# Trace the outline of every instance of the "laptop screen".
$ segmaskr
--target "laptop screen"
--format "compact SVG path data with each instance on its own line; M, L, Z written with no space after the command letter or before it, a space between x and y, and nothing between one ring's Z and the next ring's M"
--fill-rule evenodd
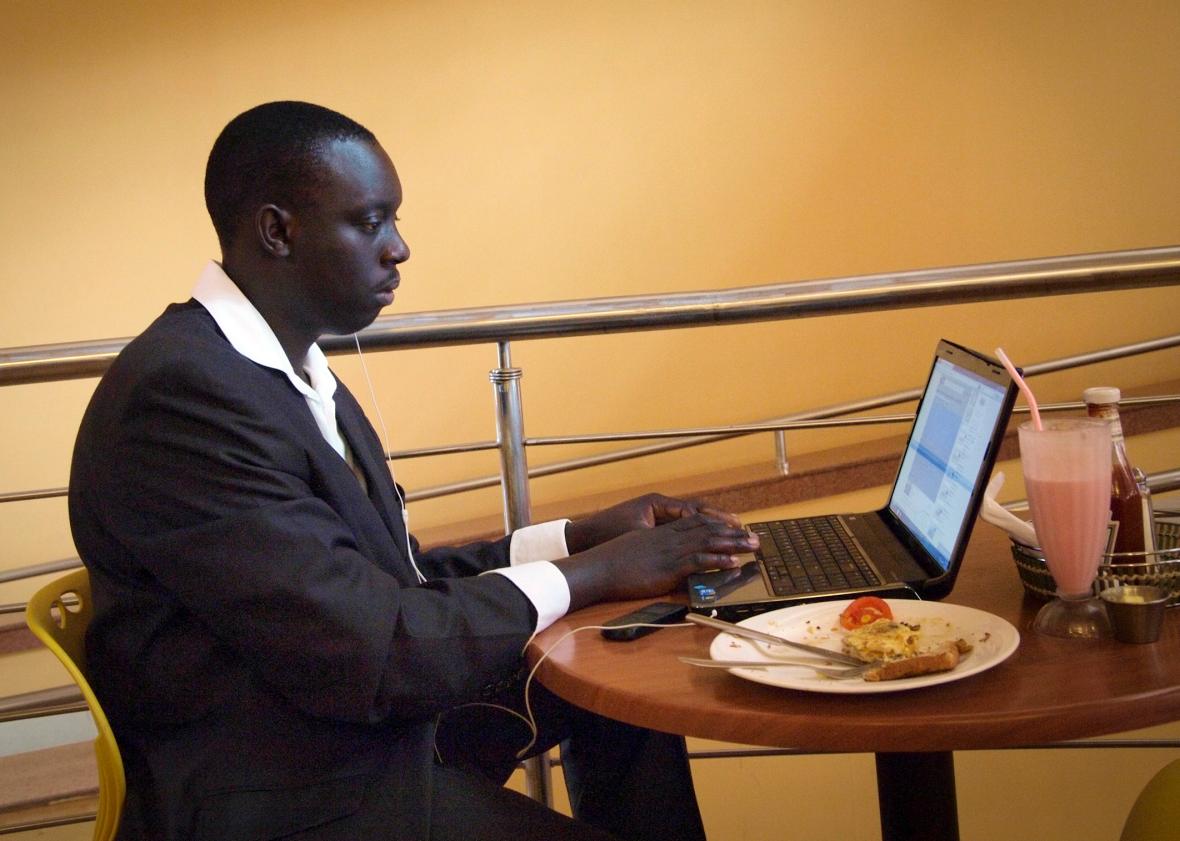
M996 382L990 381L943 358L938 357L922 400L888 505L892 514L906 526L945 571L963 527L983 462L1004 405L1007 388Z

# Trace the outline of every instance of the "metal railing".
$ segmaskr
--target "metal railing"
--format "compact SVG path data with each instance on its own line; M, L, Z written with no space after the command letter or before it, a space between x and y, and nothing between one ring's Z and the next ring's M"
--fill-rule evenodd
M498 343L519 339L562 338L585 335L767 321L1020 298L1180 285L1180 245L1159 248L1112 252L776 284L726 290L589 299L564 302L465 309L381 317L359 334L365 350ZM129 339L110 339L98 341L0 349L0 385L100 376ZM350 337L326 337L319 343L327 353L351 352L355 347Z
M496 398L497 440L389 454L400 458L495 449L500 453L501 474L422 490L409 497L419 499L501 484L506 529L516 529L531 522L528 478L760 432L775 432L781 467L786 465L783 431L862 424L903 422L912 416L847 418L841 416L916 399L916 389L750 425L544 438L525 438L519 369L511 365L511 341L785 320L874 311L1180 285L1180 246L787 283L717 291L618 297L530 305L466 309L381 317L358 335L361 347L368 351L488 343L497 345L497 366L490 374ZM129 339L108 340L0 349L0 387L100 376ZM528 470L526 449L531 446L639 439L672 439L644 446ZM1029 375L1125 356L1180 346L1180 334L1029 366ZM0 503L61 496L64 489L0 493ZM326 337L319 343L328 354L351 352L356 348L351 337ZM549 801L547 780L530 773L529 793Z
M361 346L369 351L496 342L499 366L490 373L497 390L499 431L524 417L519 400L519 371L511 366L510 341L742 323L1041 296L1180 285L1180 246L807 281L716 291L621 297L385 316L358 334ZM389 453L394 459L498 449L508 468L503 474L415 490L408 498L419 500L704 444L751 433L822 427L821 420L914 400L918 389L741 426L533 438L498 435L497 440L440 446ZM100 376L129 339L106 340L0 349L0 386ZM525 447L644 439L676 439L672 441L552 464L528 473L524 455ZM1028 366L1029 376L1180 345L1180 336L1174 335ZM16 492L0 492L0 503L65 495L64 487ZM329 355L354 351L352 337L325 337L319 343ZM825 424L835 426L890 422L890 418ZM782 436L775 439L782 451Z

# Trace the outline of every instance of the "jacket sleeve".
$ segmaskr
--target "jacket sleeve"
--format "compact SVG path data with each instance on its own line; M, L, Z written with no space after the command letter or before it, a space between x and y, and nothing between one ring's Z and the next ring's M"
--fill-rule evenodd
M133 681L172 685L180 679L217 681L217 673L241 672L313 715L360 722L422 717L477 696L481 688L517 668L534 620L533 608L519 590L500 575L445 578L409 587L363 551L353 530L327 499L330 480L309 465L308 442L297 433L299 424L311 419L302 398L279 374L253 366L240 376L213 375L204 363L165 367L125 385L100 390L80 433L71 483L71 518L82 523L78 549L85 561L151 606L152 619L113 616L106 625L127 661L153 664L152 674L138 673ZM491 562L507 549L489 546L464 550L447 561L455 571Z
M411 535L411 543L418 566L428 578L447 578L471 576L490 570L508 566L510 562L509 549L510 537L494 541L478 541L458 547L433 547L429 550L421 551L417 539Z

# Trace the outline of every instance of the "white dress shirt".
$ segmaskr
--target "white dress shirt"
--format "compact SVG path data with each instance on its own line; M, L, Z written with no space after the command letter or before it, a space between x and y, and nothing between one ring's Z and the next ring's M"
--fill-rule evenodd
M235 350L255 363L284 373L293 386L302 394L323 437L342 458L351 463L351 455L337 425L334 398L337 382L321 349L314 343L309 349L303 366L311 385L294 371L286 354L270 326L218 263L210 260L198 280L192 295L212 316ZM569 556L564 534L568 520L556 520L519 529L513 533L510 546L510 567L489 571L508 577L534 605L537 613L537 631L543 630L568 611L571 596L565 577L551 561Z

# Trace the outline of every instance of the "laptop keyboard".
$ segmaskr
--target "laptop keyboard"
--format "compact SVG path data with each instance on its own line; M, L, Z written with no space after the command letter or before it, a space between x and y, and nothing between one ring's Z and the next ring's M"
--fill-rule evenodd
M759 536L761 544L758 554L776 596L874 585L882 583L836 516L829 516L753 524L749 527Z

